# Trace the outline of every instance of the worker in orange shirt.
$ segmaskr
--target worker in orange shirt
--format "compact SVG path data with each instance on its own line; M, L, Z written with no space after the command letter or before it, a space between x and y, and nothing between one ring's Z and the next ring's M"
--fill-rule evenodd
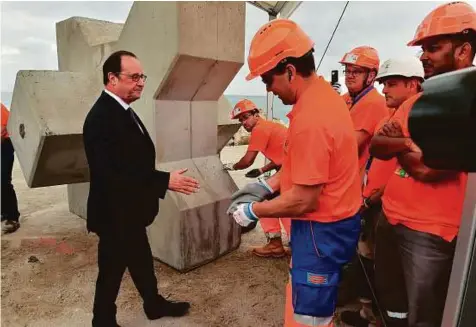
M280 195L272 200L260 202L242 202L233 212L233 217L240 225L245 226L261 217L291 217L292 253L290 280L286 289L286 303L285 326L332 326L338 287L342 266L350 260L354 253L360 231L360 214L361 193L358 167L357 144L349 112L345 104L329 83L315 73L314 43L295 22L287 19L276 19L263 25L252 39L248 60L250 72L247 81L260 76L268 91L278 96L285 105L294 105L288 116L290 122L285 147L285 153L282 169L268 180L260 183L271 192L280 190Z
M369 170L363 192L363 202L361 213L365 222L362 234L364 239L369 245L371 252L361 258L371 285L378 293L380 308L389 324L403 327L408 325L406 317L408 313L405 285L398 274L395 278L392 274L400 270L392 268L392 263L388 263L387 267L382 267L379 263L382 254L393 257L399 257L398 249L393 242L386 242L391 236L388 231L387 223L383 221L378 222L376 234L374 230L381 213L381 199L387 182L395 171L397 163L396 157L386 161L374 158ZM386 61L382 64L376 77L376 81L382 84L386 102L386 106L390 109L390 114L377 124L374 134L378 132L393 116L403 102L422 91L421 85L424 79L424 72L422 64L417 57L406 57L404 58L393 58ZM357 311L342 311L341 320L349 326L367 326L375 323L375 317L373 313L371 302L364 302L361 309ZM372 295L367 288L363 288L361 296L372 300ZM380 280L374 280L374 268L378 265L379 271L386 272L379 274ZM373 254L374 246L378 246ZM365 276L359 278L365 280Z
M225 165L225 170L240 170L245 169L253 164L260 151L270 162L261 168L251 170L244 176L254 178L274 169L279 170L282 164L284 153L284 145L287 133L287 128L281 124L274 122L268 121L260 117L258 108L253 102L247 99L243 99L237 103L231 113L231 119L238 119L246 131L250 132L251 134L246 154L236 164L229 164ZM252 253L261 257L271 257L278 258L286 255L286 250L283 245L280 221L282 224L289 239L290 236L290 218L284 218L277 219L273 218L267 219L263 218L260 222L268 241L263 247L253 248Z
M11 233L16 231L20 226L19 220L20 214L18 210L18 206L16 194L12 182L12 174L14 159L14 149L7 130L7 126L9 115L8 109L1 103L1 211L2 231L5 233Z
M382 198L383 206L383 214L391 227L392 237L385 241L394 243L399 249L401 266L398 273L403 276L406 287L408 306L408 326L441 326L442 319L455 250L456 240L460 225L467 180L467 173L432 169L424 165L421 151L411 140L408 129L408 117L419 94L404 102L391 121L385 125L372 140L371 153L378 158L385 160L396 157L398 162L397 168L388 181ZM420 58L427 78L473 66L476 49L476 12L469 4L462 2L452 2L438 7L428 14L418 27L414 39L409 42L408 46L421 46L423 51ZM382 274L390 273L384 267L392 267L392 276L397 276L396 257L391 254L380 253L377 245L377 256L382 255L378 265L382 267ZM376 267L377 280L380 270Z
M387 117L389 111L385 103L385 98L374 88L375 78L378 72L380 60L377 50L369 46L359 46L346 53L339 62L345 66L345 82L348 92L342 96L349 109L358 143L359 165L359 172L363 187L366 173L371 162L370 155L368 150L373 133L378 122ZM358 296L363 305L369 304L372 298L364 295L371 293L363 270L364 268L362 263L367 264L372 257L372 249L370 244L362 237L358 244L358 253L346 268L341 283L339 298L339 305L344 305ZM372 227L368 226L364 230Z
M368 46L360 46L345 54L339 63L345 65L345 82L348 92L342 96L349 109L353 123L356 137L358 142L359 165L361 176L363 176L365 167L370 156L368 150L370 143L376 124L386 117L389 112L385 103L385 99L374 87L375 78L378 72L380 62L377 50Z

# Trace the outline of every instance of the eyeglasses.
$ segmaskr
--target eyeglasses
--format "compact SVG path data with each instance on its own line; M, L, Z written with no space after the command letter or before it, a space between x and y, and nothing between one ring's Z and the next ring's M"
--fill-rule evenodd
M364 74L366 72L363 70L345 70L342 72L346 75L352 76L356 76Z
M116 74L121 75L121 74L126 76L130 78L132 81L137 82L141 79L145 82L146 82L147 78L148 77L144 74L139 74L137 73L133 74L129 74L121 72L117 72Z

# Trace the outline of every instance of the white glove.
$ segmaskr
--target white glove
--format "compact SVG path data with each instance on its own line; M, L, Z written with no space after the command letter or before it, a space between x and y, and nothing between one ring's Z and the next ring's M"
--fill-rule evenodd
M223 165L223 169L227 171L231 171L236 170L232 167L235 165L232 163L227 163Z
M232 213L234 219L240 226L245 227L258 220L258 218L254 213L252 209L253 203L255 202L250 202L252 203L243 203L238 205L236 210Z

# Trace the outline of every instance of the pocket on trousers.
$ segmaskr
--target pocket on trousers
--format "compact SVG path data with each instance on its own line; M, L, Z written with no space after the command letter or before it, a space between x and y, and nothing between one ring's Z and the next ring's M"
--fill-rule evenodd
M292 299L295 314L317 317L328 317L333 315L335 310L339 280L340 276L339 272L314 272L291 268Z

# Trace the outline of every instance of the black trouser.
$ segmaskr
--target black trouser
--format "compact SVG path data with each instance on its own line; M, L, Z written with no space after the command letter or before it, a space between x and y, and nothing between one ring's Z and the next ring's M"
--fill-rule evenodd
M385 254L377 245L377 253L381 252L379 261L376 265L376 278L387 278L386 286L395 285L397 281L388 277L391 273L395 277L403 275L406 287L408 307L408 327L440 327L442 319L455 250L456 240L449 242L438 236L410 229L400 224L388 227L393 231L398 247L398 254L401 261L401 269L399 273L394 270L398 270L395 250L393 255L389 253Z
M16 194L14 188L12 184L12 172L14 160L14 149L10 137L1 142L1 220L9 220L18 221L20 214L18 210L18 206Z
M97 278L93 312L94 316L93 321L93 326L115 326L116 307L115 303L119 290L122 278L127 267L134 283L144 302L144 311L151 312L158 309L161 303L164 299L158 294L157 281L154 271L153 259L145 228L130 229L126 232L116 232L110 231L99 233L98 258L99 273Z
M338 305L341 306L345 305L353 301L357 298L373 300L373 295L370 287L374 288L374 260L361 255L357 252L351 262L347 265L343 272L342 279L340 283L338 301ZM366 242L372 250L374 246L375 230L376 221L381 210L381 204L378 203L362 212L362 228L359 242Z
M375 263L375 287L381 311L388 327L404 327L408 326L408 304L405 281L399 245L398 236L395 231L395 227L389 224L386 218L382 213L379 218L377 225L376 232L374 257Z

